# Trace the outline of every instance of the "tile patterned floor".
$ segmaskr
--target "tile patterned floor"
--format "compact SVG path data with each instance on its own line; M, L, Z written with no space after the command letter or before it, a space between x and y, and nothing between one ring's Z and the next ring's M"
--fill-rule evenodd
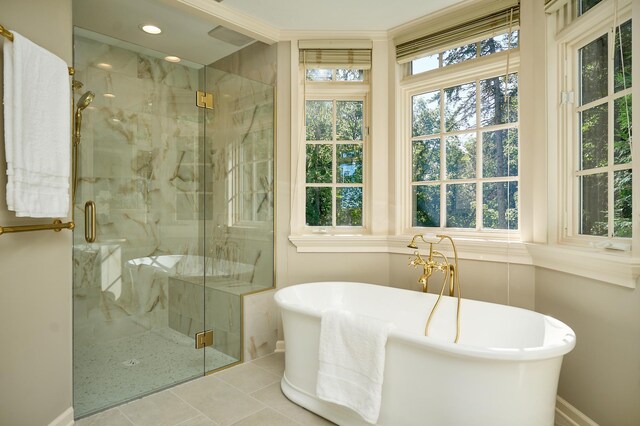
M203 359L203 351L194 349L193 339L167 327L104 343L100 342L74 348L74 411L77 416L83 416L114 405L123 400L129 400L146 393L151 389L162 389L169 383L177 383L202 375L204 361L207 370L211 370L234 363L236 359L212 348L207 348ZM166 365L171 365L172 369L167 369Z
M280 391L280 382L284 369L284 353L277 353L206 376L77 421L75 426L264 426L314 426L331 425L334 424L290 402Z

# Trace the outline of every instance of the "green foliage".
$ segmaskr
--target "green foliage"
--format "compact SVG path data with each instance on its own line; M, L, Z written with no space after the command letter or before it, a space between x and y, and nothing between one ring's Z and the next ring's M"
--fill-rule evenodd
M336 189L336 226L362 226L362 187L344 187Z
M419 185L413 187L413 221L412 219L413 226L420 227L440 227L440 185Z
M306 141L329 141L333 140L333 102L325 100L307 100L305 112L306 120Z
M309 226L332 226L332 189L329 187L306 187L306 224Z
M518 121L518 74L510 74L507 78L500 76L480 80L479 87L473 82L414 96L412 100L412 176L413 182L426 182L430 180L440 180L441 140L427 135L440 134L441 120L445 123L445 132L458 132L468 129L472 132L446 136L445 160L446 164L446 227L469 228L476 227L476 184L470 183L456 184L454 179L470 179L476 177L478 154L477 127L506 124ZM482 178L518 176L518 128L482 131L483 151ZM509 182L492 182L483 184L482 227L493 229L518 229L518 210L517 181ZM413 226L440 226L440 185L419 185L413 187ZM482 41L479 54L482 56L505 50L510 46L515 47L519 43L517 30L509 41L506 35L498 36ZM471 44L447 51L443 55L443 66L451 65L477 56L477 44ZM476 123L476 99L480 97L480 123ZM441 95L444 102L444 117L440 117Z

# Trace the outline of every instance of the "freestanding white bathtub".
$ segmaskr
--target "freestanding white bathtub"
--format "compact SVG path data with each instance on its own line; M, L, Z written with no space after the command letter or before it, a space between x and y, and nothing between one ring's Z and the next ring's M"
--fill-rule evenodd
M437 295L361 283L321 282L291 286L277 291L275 299L282 312L285 343L285 372L281 384L283 392L290 400L340 425L368 425L356 413L347 408L318 399L315 392L318 363L320 320L323 309L338 308L392 322L396 326L387 339L382 402L377 425L396 426L420 425L447 426L552 426L554 421L557 386L563 356L575 347L575 334L567 325L550 317L532 311L501 305L465 299L461 301L460 343L454 345L456 309L456 298L443 297L430 326L428 338L424 336L424 326Z

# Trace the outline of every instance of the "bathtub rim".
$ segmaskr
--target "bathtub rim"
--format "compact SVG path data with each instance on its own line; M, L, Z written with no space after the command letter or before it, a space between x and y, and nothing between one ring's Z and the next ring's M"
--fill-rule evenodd
M504 306L512 309L532 312L565 331L564 337L549 345L526 348L502 348L471 346L460 343L447 342L430 337L417 335L394 328L389 333L389 339L397 338L418 347L426 347L436 351L462 357L479 358L490 360L509 361L530 361L543 360L563 356L574 349L576 342L576 336L572 329L562 321L538 312L512 306L464 298L461 300L469 300L479 303ZM277 290L274 295L274 299L281 310L288 310L296 313L321 319L322 311L307 305L303 305L283 300L288 289L301 286L314 286L332 284L343 284L361 286L375 286L400 291L412 291L399 288L382 286L369 283L341 281L321 281L296 284Z

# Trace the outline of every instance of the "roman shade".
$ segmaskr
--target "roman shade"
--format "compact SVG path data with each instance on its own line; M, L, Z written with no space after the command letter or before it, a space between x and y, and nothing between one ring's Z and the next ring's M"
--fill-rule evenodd
M305 64L306 68L330 68L353 69L361 69L366 70L371 68L371 41L367 40L346 40L342 41L336 40L326 41L315 40L311 41L299 41L299 47L300 51L299 62Z
M484 39L519 27L520 13L519 1L513 2L500 2L500 8L492 11L478 6L472 11L465 13L459 13L463 17L457 22L453 19L446 19L453 24L439 29L437 24L435 29L419 37L396 45L396 56L398 63L406 63L418 58Z

